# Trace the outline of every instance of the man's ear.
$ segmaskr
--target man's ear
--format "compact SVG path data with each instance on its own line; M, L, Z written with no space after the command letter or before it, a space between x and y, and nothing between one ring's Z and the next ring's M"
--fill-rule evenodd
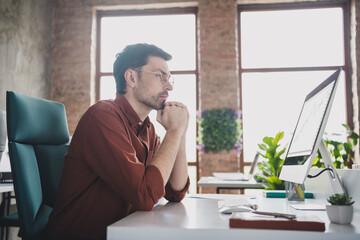
M135 80L136 75L135 77L135 71L131 69L127 69L124 74L124 75L127 85L128 86L132 88L136 87L135 86L136 78Z

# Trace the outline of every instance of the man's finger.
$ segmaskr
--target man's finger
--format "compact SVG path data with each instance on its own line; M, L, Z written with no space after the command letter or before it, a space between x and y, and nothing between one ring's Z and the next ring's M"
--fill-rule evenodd
M187 108L186 105L182 104L184 103L176 102L166 102L165 105L171 106L175 106L185 108Z

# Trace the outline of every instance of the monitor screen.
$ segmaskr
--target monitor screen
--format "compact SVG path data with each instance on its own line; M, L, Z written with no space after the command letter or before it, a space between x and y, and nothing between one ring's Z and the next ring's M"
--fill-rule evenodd
M339 76L341 69L339 69L329 77L307 95L304 102L301 112L296 125L294 133L287 152L282 170L280 174L280 179L301 184L303 183L306 177L318 150L320 141L322 141L322 138L335 94Z

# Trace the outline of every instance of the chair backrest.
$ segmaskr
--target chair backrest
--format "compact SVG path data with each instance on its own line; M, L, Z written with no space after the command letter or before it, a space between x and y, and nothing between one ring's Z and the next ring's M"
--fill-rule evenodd
M53 207L54 202L57 194L61 173L63 166L64 156L68 150L69 134L65 110L65 108L63 104L8 91L6 97L8 141L10 160L14 182L14 187L21 230L23 239L43 239L44 230Z

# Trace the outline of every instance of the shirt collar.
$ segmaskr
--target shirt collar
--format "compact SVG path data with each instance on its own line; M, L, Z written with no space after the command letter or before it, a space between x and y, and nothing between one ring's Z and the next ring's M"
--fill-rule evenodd
M121 110L125 116L128 120L130 125L134 128L136 129L144 124L147 127L151 126L150 125L150 120L147 116L143 123L138 115L132 107L126 98L122 95L117 93L116 96L115 102L118 104Z

